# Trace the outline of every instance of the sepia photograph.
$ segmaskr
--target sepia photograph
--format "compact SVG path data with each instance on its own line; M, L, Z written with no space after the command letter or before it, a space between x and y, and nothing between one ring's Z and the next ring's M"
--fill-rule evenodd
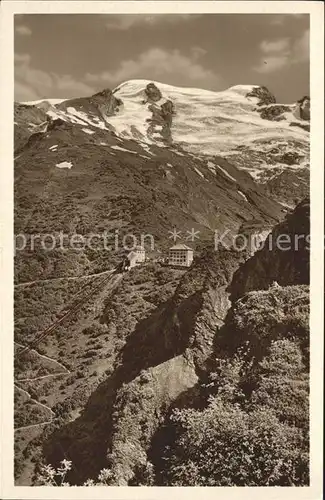
M291 2L291 12L197 12L94 12L15 12L12 18L14 68L12 78L12 180L13 212L12 339L6 338L12 352L13 378L3 380L7 391L12 392L13 420L12 466L14 487L114 487L150 487L145 498L155 498L156 487L295 487L293 499L314 483L311 479L311 336L310 253L314 238L310 236L312 195L310 179L319 164L311 152L311 137L317 125L311 110L313 96L311 84L311 15L305 2ZM295 13L294 4L305 3L305 13ZM318 189L322 203L323 189L320 174ZM66 2L30 2L51 5Z

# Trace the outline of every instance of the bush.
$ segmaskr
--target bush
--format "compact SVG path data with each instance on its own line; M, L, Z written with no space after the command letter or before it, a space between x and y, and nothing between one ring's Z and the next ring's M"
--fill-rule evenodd
M83 355L84 358L88 358L93 357L97 355L97 351L92 349L88 351Z
M242 410L238 404L224 403L220 397L212 398L209 405L204 411L192 410L175 410L171 419L176 428L176 441L172 452L166 451L164 458L167 462L167 484L174 486L299 486L308 484L308 450L301 430L280 422L273 410L263 407L249 413Z
M72 462L68 460L64 459L60 462L60 466L56 469L49 465L39 465L39 471L36 475L36 485L39 486L64 486L62 487L70 486L69 482L66 481L66 477L68 476L69 472L72 468ZM107 486L110 484L111 476L111 471L108 469L102 469L98 475L97 480L88 479L82 486Z

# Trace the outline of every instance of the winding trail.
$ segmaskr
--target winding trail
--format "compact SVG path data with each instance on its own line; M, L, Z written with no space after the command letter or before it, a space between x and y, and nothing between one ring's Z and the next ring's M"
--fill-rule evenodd
M45 425L52 423L55 417L55 414L51 408L38 401L33 398L29 392L23 389L17 385L21 382L35 381L58 376L61 375L67 375L71 373L65 366L56 360L52 358L42 355L34 349L30 349L33 351L39 356L43 358L51 361L55 363L65 370L62 372L58 372L34 378L18 379L15 381L14 386L16 389L22 392L27 395L28 399L34 403L45 408L50 411L52 416L51 420L39 423L19 427L14 429L14 432L24 429L32 428ZM25 346L17 342L13 342L21 347L25 349Z
M18 355L28 350L33 351L40 357L55 363L63 369L64 371L33 378L29 378L17 380L14 384L14 387L25 394L34 403L50 411L51 413L51 420L44 422L19 427L14 430L15 432L19 430L33 428L44 425L51 424L56 417L56 416L52 409L31 397L30 393L23 389L17 385L19 382L40 380L46 378L54 377L59 375L71 373L63 364L52 358L41 354L31 346L25 346L15 341L16 345L22 348L22 350ZM47 328L43 330L33 344L36 345L55 329L57 325L61 323L65 318L75 312L90 298L103 287L107 282L106 278L98 284L80 300L73 304L64 315ZM110 274L110 278L114 273L115 269L98 274L103 275ZM112 280L112 285L114 286L120 278L115 279L117 280ZM79 291L76 296L80 294ZM92 275L86 275L90 277Z
M57 376L62 375L67 375L72 372L66 371L68 372L60 372L52 374L50 374L38 377L32 378L17 379L16 382L17 383L22 382L35 381L40 380Z
M94 277L107 274L112 272L112 270L107 270L109 271L105 271L98 273L90 274L74 276L63 277L51 278L26 282L19 283L14 285L14 288L16 288L33 285L33 284L50 282L57 281L68 280L72 280L88 278Z
M51 408L39 402L33 398L31 397L30 393L29 393L25 390L21 388L15 384L14 383L14 388L15 386L17 390L19 390L28 396L29 399L34 403L40 406L41 406L49 411L52 415L56 415L55 414Z
M55 414L51 408L43 404L31 397L30 393L29 393L15 384L14 383L14 387L18 390L22 392L27 395L28 399L35 404L44 408L51 413L51 420L34 424L19 427L14 429L14 432L24 429L25 429L46 425L52 423L55 417Z
M70 373L70 371L62 364L56 360L52 358L45 355L40 354L39 352L32 348L30 350L28 346L24 346L21 344L15 341L14 343L25 350L29 350L36 353L38 356L45 359L55 363L65 370L65 372L56 373L34 378L29 380L34 380L43 378L51 376L58 375L64 373Z
M48 421L36 424L32 424L27 426L24 426L17 428L14 429L14 432L21 430L23 430L33 428L50 424L54 421L52 420L50 421Z

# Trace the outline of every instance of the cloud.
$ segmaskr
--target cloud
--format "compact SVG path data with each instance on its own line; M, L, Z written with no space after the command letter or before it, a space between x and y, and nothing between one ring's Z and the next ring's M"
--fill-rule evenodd
M305 62L309 60L310 54L310 34L309 30L305 30L305 31L301 37L297 40L295 42L293 45L293 51L292 49L294 63L295 62Z
M90 95L94 93L95 89L82 81L78 81L70 75L52 75L55 89L56 88L59 90L69 91L69 93L73 92L72 96L85 95Z
M32 87L29 86L29 85L22 82L17 81L16 83L15 81L15 101L20 101L22 102L27 101L31 101L39 99L40 95L34 91Z
M284 39L280 39L273 41L262 41L260 45L262 52L266 54L270 53L281 52L286 50L289 48L289 44L290 42L288 38L282 38Z
M208 52L204 49L200 47L196 47L196 46L191 49L191 53L193 57L194 60L200 59L199 58L207 53Z
M94 93L94 88L85 82L77 80L70 75L61 75L54 73L49 73L33 67L31 63L31 58L29 54L16 53L15 56L15 101L23 101L34 100L43 98L61 96L65 91L64 97L75 97L81 95L90 95Z
M211 70L203 67L198 60L206 52L198 47L193 47L190 57L182 54L177 50L168 51L160 48L152 48L140 54L137 58L124 60L120 64L115 70L107 71L97 74L86 74L86 81L93 83L96 82L108 86L116 85L126 80L137 78L158 80L162 78L172 79L175 85L186 85L190 84L203 85L214 85L220 82L220 78Z
M276 26L276 25L281 26L282 26L288 21L306 19L309 17L309 14L278 14L276 15L270 15L270 24Z
M106 15L102 17L109 18L108 22L106 24L106 28L112 30L126 30L134 26L138 26L145 25L153 27L165 23L175 24L179 22L183 22L195 19L200 15L192 14L156 14L152 15L142 14L126 14L124 15Z
M307 62L309 59L309 30L305 30L299 38L293 41L288 38L283 38L276 40L269 41L265 40L260 43L260 50L262 53L259 64L253 67L253 70L259 73L270 73L292 65Z
M210 88L220 84L221 79L215 72L203 66L200 60L207 52L200 47L193 46L188 55L183 54L178 50L169 51L159 48L152 48L143 52L133 59L122 60L116 69L95 74L87 73L78 79L68 74L58 74L38 69L33 66L30 55L25 53L15 53L15 99L19 101L32 100L50 97L76 97L80 95L91 95L103 87L114 87L123 81L135 78L158 80L172 82L176 85L194 86Z
M182 86L194 86L206 88L213 88L220 87L222 83L221 78L214 71L203 66L202 59L207 52L199 46L193 46L186 55L177 50L165 50L158 47L147 50L133 58L122 60L118 66L114 69L93 74L87 73L77 79L69 74L59 74L42 70L34 66L29 53L15 53L15 100L20 101L34 100L44 98L66 98L90 95L105 87L114 87L126 80L138 78L143 79L163 81Z
M14 60L15 66L18 65L24 65L24 64L28 65L30 62L31 58L29 54L15 53L14 56Z
M32 30L28 27L24 25L19 25L15 27L15 32L20 35L25 36L30 36L32 34Z
M288 55L284 54L285 55L274 56L270 56L264 59L263 60L259 65L253 68L256 72L261 73L270 73L274 71L278 70L284 67L288 64Z

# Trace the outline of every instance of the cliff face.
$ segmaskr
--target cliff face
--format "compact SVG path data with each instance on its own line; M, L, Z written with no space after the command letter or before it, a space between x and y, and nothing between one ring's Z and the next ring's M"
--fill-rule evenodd
M231 300L236 300L249 291L266 289L275 281L280 285L303 284L309 284L309 278L310 212L309 200L305 200L296 207L293 213L287 216L286 220L276 226L266 239L262 248L236 272L230 285L231 295Z
M295 117L302 120L306 121L310 121L310 98L309 96L305 96L299 100L296 105L294 113Z
M16 103L14 103L14 150L19 151L26 143L31 135L38 131L43 130L47 122L47 116L45 111L39 107L27 105Z
M309 479L309 287L304 285L280 287L249 293L233 304L224 326L216 335L214 358L208 380L185 405L180 402L154 437L149 455L155 475L154 484L164 486L285 486L308 486Z
M206 364L213 351L213 343L217 327L222 325L230 304L226 287L234 271L240 263L242 256L235 252L223 250L214 253L211 249L205 252L189 272L184 275L180 282L161 322L157 324L154 333L157 352L156 359L152 366L118 390L115 405L115 415L109 460L115 484L126 485L135 478L140 470L146 467L147 453L151 445L152 438L163 422L171 406L177 401L187 400L189 393L192 398L196 391L200 374L206 371ZM148 355L144 349L146 341L145 329L141 334L142 347L139 351L139 341L132 347L133 359L137 359L137 351L148 360ZM177 351L164 362L158 362L159 357L170 350L178 346ZM130 375L130 362L124 365L125 371ZM163 346L159 339L165 339Z
M296 253L288 252L281 257L278 249L260 250L238 268L231 279L232 304L220 328L216 329L208 369L201 377L194 391L188 392L187 399L178 400L152 439L148 455L154 474L153 484L163 486L282 486L300 486L309 484L309 299L308 273L309 265L308 245L303 245ZM281 235L285 228L289 235L307 235L309 228L309 205L307 201L298 206L283 224L279 225L272 231L272 235ZM267 267L272 268L281 285L276 282L270 285L271 277ZM143 470L138 476L139 485L143 479Z
M251 91L246 94L246 97L251 98L257 98L258 100L257 104L258 106L262 106L271 104L276 103L276 100L274 95L264 86L260 86L258 87L254 87Z

